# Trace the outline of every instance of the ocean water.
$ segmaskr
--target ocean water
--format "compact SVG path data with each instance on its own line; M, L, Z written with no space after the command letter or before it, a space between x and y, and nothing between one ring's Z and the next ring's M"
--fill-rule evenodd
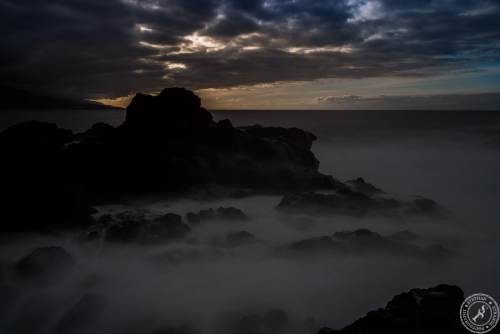
M278 214L273 209L280 200L280 196L264 196L218 201L181 200L175 201L141 201L122 203L99 208L101 212L117 212L130 209L139 209L155 213L175 212L181 214L206 208L231 205L240 208L252 218L241 226L213 224L196 230L193 237L199 240L209 240L235 230L247 230L259 239L260 243L230 252L221 258L211 258L209 249L203 259L172 267L156 260L173 249L191 249L192 245L188 243L149 248L138 246L102 246L97 249L80 246L73 235L22 238L0 245L1 260L5 262L18 258L36 246L61 245L80 259L78 270L59 286L39 291L27 289L21 293L18 303L8 312L0 316L0 329L19 329L19 318L33 316L26 311L26 304L44 295L43 310L37 310L51 321L42 323L37 332L50 333L58 318L85 293L96 293L104 296L108 303L99 316L80 330L86 332L133 333L133 328L151 329L189 324L204 333L223 333L227 319L281 308L287 312L291 326L289 333L316 333L321 326L341 328L373 309L385 306L392 296L415 287L430 287L441 283L458 284L466 294L485 292L500 300L500 120L500 112L466 111L213 111L215 119L229 118L236 125L261 124L271 126L299 127L312 132L318 137L312 148L321 163L320 170L343 181L360 177L393 195L420 195L434 199L449 210L450 216L443 220L418 218L395 221L373 216L361 219L345 217L308 217L304 220ZM439 244L450 250L450 256L443 261L429 262L392 254L350 254L343 256L322 255L300 258L279 257L270 251L290 242L357 228L367 228L385 235L408 229L424 238L426 242ZM78 132L99 121L118 126L124 119L124 111L80 111L9 112L0 114L0 130L21 120L35 119L53 122ZM91 277L95 283L84 285Z

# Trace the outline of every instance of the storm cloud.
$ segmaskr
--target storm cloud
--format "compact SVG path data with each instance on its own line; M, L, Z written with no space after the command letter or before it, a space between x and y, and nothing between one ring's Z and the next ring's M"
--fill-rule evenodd
M0 0L0 25L4 34L0 45L0 73L4 85L41 90L82 97L97 98L125 96L135 91L157 91L165 86L178 85L193 89L218 88L291 81L310 81L327 78L410 77L430 76L456 69L472 69L477 64L498 62L500 57L500 5L498 1L428 0L396 1L392 0L290 1L260 0L143 0L74 0L26 1Z

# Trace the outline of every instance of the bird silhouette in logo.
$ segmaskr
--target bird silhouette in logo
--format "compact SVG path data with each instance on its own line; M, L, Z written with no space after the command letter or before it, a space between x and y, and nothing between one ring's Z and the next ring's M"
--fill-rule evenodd
M477 323L478 318L483 319L485 315L486 310L485 305L482 305L478 310L477 314L471 319L476 323Z

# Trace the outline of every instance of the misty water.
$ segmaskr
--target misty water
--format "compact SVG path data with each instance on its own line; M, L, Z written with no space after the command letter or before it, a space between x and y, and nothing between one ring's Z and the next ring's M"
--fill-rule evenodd
M184 241L151 246L82 241L77 233L58 235L3 238L0 245L0 260L6 267L38 246L62 246L77 259L77 268L55 283L42 286L9 281L16 302L0 312L0 333L51 333L58 330L61 318L87 294L99 296L98 312L73 328L73 333L151 333L175 329L180 333L188 327L199 333L235 333L242 316L259 315L263 317L272 310L279 315L286 314L284 333L315 333L322 327L342 328L371 310L384 306L394 295L415 287L429 287L442 283L459 285L467 295L480 291L500 298L500 245L500 113L468 111L456 112L400 111L214 111L216 119L230 118L235 126L255 124L303 128L317 135L313 150L320 162L320 170L343 181L360 177L395 196L420 195L434 199L450 212L444 219L417 217L407 218L288 215L274 210L282 196L258 196L236 199L135 199L100 207L98 215L136 209L150 216L171 212L182 215L203 209L232 206L243 210L250 218L242 222L214 221L195 228ZM448 249L450 255L436 261L399 254L390 254L378 251L346 254L287 254L279 251L290 242L364 227L385 236L408 229L420 237L417 244L438 244ZM99 120L116 126L123 121L124 111L81 111L74 112L7 112L0 116L0 128L29 119L51 121L75 131L83 131ZM237 247L219 247L217 243L225 234L245 230L255 235L257 242Z

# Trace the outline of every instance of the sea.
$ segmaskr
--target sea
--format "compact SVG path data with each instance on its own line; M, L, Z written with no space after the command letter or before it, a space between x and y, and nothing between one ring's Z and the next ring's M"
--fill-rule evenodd
M445 219L384 220L379 217L360 219L344 217L330 217L296 221L276 214L273 210L281 198L273 196L206 202L191 200L171 202L137 202L99 208L102 212L130 209L139 209L184 214L189 211L229 205L239 207L253 219L243 227L267 245L278 248L291 241L331 234L335 232L363 228L385 235L408 230L430 243L436 243L450 251L445 260L427 262L398 255L363 254L334 257L330 255L293 259L271 255L261 246L229 254L221 261L208 255L199 261L172 268L159 266L152 259L167 249L143 249L139 247L84 249L71 237L38 237L0 245L1 260L19 257L35 246L60 244L81 258L81 265L74 279L51 291L45 291L47 312L59 314L81 294L89 292L103 294L111 306L93 326L94 331L104 328L116 333L141 323L190 323L202 327L202 333L220 333L220 323L237 314L249 314L269 309L282 309L286 311L296 333L316 333L320 327L342 328L370 311L384 306L395 295L413 288L426 288L443 283L460 285L466 295L483 292L500 299L500 163L500 112L491 111L277 110L213 110L214 119L230 119L235 126L254 125L296 127L315 133L317 139L311 148L320 162L320 171L343 181L361 177L393 196L419 195L434 199L450 213ZM119 126L125 119L125 110L81 110L33 111L4 111L0 113L0 131L16 123L31 120L52 122L76 132L84 131L97 121ZM15 328L15 320L26 311L21 301L34 300L35 292L27 289L17 306L0 320L0 328ZM234 230L234 226L217 226L198 231L201 241Z

